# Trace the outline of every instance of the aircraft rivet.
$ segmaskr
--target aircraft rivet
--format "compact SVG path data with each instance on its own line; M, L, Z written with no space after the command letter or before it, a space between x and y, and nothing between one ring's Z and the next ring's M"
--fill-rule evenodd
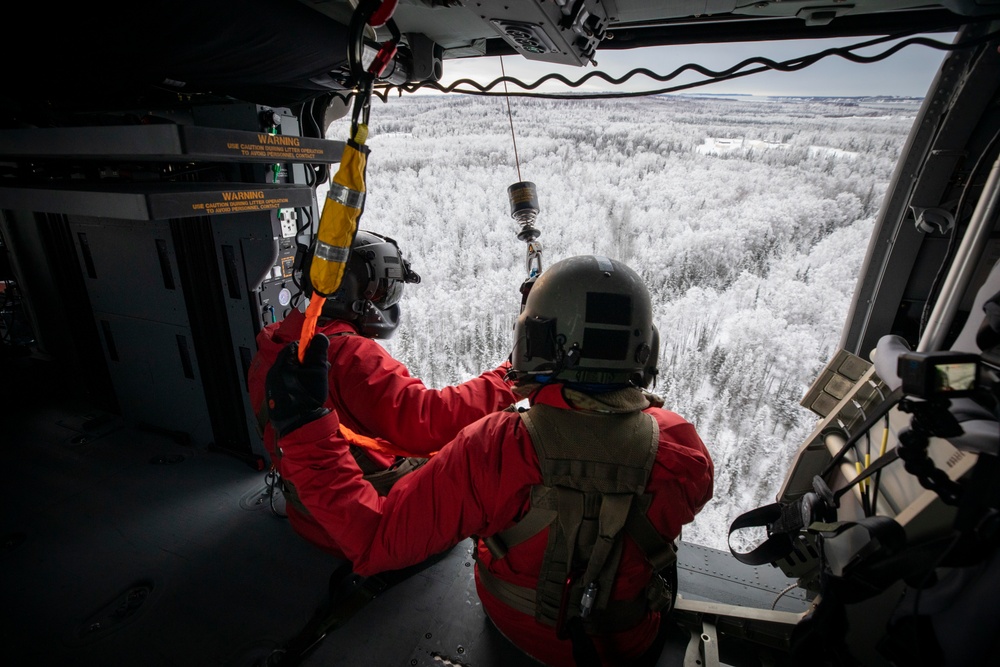
M432 633L429 633L429 632L425 634L425 638L428 639L429 639L432 637Z

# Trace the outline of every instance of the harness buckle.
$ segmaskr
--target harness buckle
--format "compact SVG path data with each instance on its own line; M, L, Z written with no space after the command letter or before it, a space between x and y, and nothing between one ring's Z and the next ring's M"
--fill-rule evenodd
M596 582L591 582L584 591L581 598L580 607L580 615L582 619L588 618L593 608L594 603L596 599L598 586Z

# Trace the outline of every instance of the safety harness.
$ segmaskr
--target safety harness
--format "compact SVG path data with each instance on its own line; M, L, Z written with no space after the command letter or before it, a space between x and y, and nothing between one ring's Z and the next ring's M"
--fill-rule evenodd
M658 449L659 429L655 418L640 411L612 414L567 410L536 403L530 410L520 413L538 455L543 483L531 489L530 511L512 527L483 540L495 559L503 558L510 549L548 527L548 541L536 588L517 586L493 576L485 566L478 569L482 584L496 597L513 608L535 617L539 622L556 628L558 637L566 638L573 620L579 618L588 635L625 631L639 623L649 609L662 609L671 604L675 592L660 573L676 564L676 546L658 533L646 516L652 497L644 492ZM657 574L646 591L632 601L609 600L622 551L623 531L635 541Z

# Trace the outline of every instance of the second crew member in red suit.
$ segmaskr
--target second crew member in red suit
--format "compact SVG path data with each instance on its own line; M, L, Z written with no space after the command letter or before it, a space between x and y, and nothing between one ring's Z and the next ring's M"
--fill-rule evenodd
M401 477L416 469L467 425L488 414L506 408L517 401L506 378L509 361L466 382L438 390L428 388L376 341L390 339L400 322L400 301L405 283L419 283L420 277L412 270L393 239L365 231L358 231L340 288L326 300L316 331L330 341L327 357L329 363L327 407L339 414L340 434L352 440L351 451L355 462L381 494L386 492ZM252 362L248 378L250 398L263 428L264 444L284 484L287 514L293 528L304 538L340 558L344 553L330 533L322 528L298 500L294 487L287 482L273 427L264 408L264 380L279 352L292 342L300 339L304 316L295 308L280 322L266 326L257 337L258 351ZM312 295L308 264L302 270L302 288L306 298Z

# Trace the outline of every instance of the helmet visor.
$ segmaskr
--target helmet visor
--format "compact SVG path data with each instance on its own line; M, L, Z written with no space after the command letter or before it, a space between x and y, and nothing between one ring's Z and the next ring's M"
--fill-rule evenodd
M370 300L380 308L385 309L390 307L398 303L402 297L404 285L402 281L391 279L383 278L378 280L375 291Z

